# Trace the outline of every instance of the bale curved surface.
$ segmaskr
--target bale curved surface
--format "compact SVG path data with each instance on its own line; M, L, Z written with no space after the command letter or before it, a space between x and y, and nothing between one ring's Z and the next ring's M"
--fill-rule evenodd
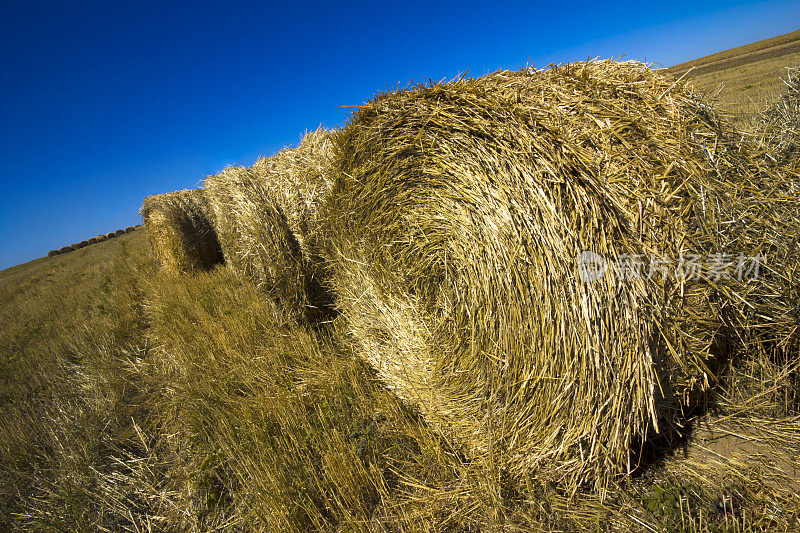
M97 242L101 242L107 240L107 239L106 235L102 234L104 235L99 235L96 237L95 238Z
M131 226L127 227L124 229L125 233L129 233L135 231L136 229L135 227Z
M115 232L111 232L107 234L106 233L106 238L109 239L116 237L116 236Z
M67 246L60 248L59 251L62 254L67 253L73 251L73 248L69 246Z
M268 158L261 158L250 168L230 167L216 175L207 177L204 186L214 213L215 225L226 260L233 270L257 284L274 302L279 312L291 319L312 318L323 312L327 302L321 286L321 275L312 245L315 237L318 206L330 187L329 168L333 153L333 133L322 128L305 135L297 148L287 148Z
M731 348L732 302L741 287L727 279L710 284L665 268L648 277L615 276L610 268L594 282L582 282L578 258L588 251L609 259L662 258L677 262L682 253L710 254L722 251L735 240L726 228L742 196L752 195L760 172L737 137L688 86L635 62L589 61L540 71L498 72L488 76L381 94L358 110L339 136L335 165L336 182L320 214L324 255L330 266L330 284L358 351L399 395L418 407L429 421L476 457L490 460L513 473L535 472L570 487L587 483L600 490L613 477L635 470L644 440L679 431L685 414L716 383L715 366Z
M146 197L143 202L141 213L154 253L164 269L173 272L185 272L210 269L224 260L217 236L211 221L211 213L205 193L200 189L154 195Z
M47 257L52 257L60 254L59 250L52 250L48 252Z
M97 238L93 237L89 239L87 241L89 245L98 243L97 242Z
M121 229L119 229L114 232L116 236L120 236L125 234L125 231Z

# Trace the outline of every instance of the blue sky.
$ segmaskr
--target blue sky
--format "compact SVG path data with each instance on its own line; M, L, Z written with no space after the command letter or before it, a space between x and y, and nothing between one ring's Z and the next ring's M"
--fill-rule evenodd
M619 2L605 6L598 2L438 2L311 3L302 5L231 2L28 2L2 8L0 19L0 123L3 129L0 138L0 269L43 256L49 250L139 222L138 209L144 195L197 186L204 177L232 164L251 164L256 158L297 142L305 130L343 125L350 111L380 90L413 81L448 79L464 71L476 76L502 68L520 68L530 59L535 66L599 56L657 61L666 66L800 28L800 2Z

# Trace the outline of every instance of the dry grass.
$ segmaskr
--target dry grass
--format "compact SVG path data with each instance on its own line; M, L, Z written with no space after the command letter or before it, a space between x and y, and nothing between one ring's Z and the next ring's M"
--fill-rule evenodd
M317 211L320 200L330 187L327 170L332 154L331 132L321 129L307 134L296 148L287 148L268 158L261 158L251 168L231 167L216 175L207 177L204 187L215 215L215 224L226 260L234 271L258 284L288 319L312 318L320 314L325 303L312 245L315 236Z
M740 141L740 136L688 87L639 64L601 61L565 65L543 71L499 72L489 76L382 94L358 110L342 133L335 168L337 181L322 211L326 256L333 271L332 288L359 352L400 396L420 408L427 420L493 471L550 479L572 490L586 483L602 491L610 479L637 469L646 442L659 436L663 443L679 437L689 412L705 402L739 339L751 331L749 304L741 304L742 294L767 299L772 280L756 289L732 279L708 283L680 276L676 267L647 279L624 280L609 274L595 283L580 282L576 258L586 249L614 259L629 254L677 260L682 254L745 253L776 251L796 227L794 217L774 229L762 221L760 240L745 231L773 201L763 193L769 187L784 204L767 219L772 223L791 202L781 177L758 165L758 156Z
M141 212L153 250L163 268L173 272L185 272L212 268L223 260L219 242L211 220L212 214L203 190L185 190L169 193L149 196L144 199Z

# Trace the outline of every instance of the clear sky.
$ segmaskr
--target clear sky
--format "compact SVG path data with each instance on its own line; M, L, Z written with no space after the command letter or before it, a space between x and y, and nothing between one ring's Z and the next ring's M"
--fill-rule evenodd
M502 68L518 69L531 60L535 66L594 57L627 57L670 65L800 28L800 2L719 1L615 2L440 2L322 2L314 4L222 2L143 2L33 1L6 3L0 10L0 159L0 269L43 256L48 250L139 223L138 209L145 195L191 187L230 164L251 164L257 158L298 142L304 130L343 125L351 109L381 90L414 81L448 79L464 71L476 76Z

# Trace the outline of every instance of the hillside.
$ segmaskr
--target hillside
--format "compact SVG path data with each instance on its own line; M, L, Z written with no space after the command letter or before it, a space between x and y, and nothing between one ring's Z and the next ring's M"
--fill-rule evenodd
M738 122L746 123L775 100L786 89L780 79L785 76L785 67L800 65L800 30L789 33L727 50L669 67L667 71L679 77L685 75L700 89L714 93L719 91L718 98L721 105L725 110L733 114Z

